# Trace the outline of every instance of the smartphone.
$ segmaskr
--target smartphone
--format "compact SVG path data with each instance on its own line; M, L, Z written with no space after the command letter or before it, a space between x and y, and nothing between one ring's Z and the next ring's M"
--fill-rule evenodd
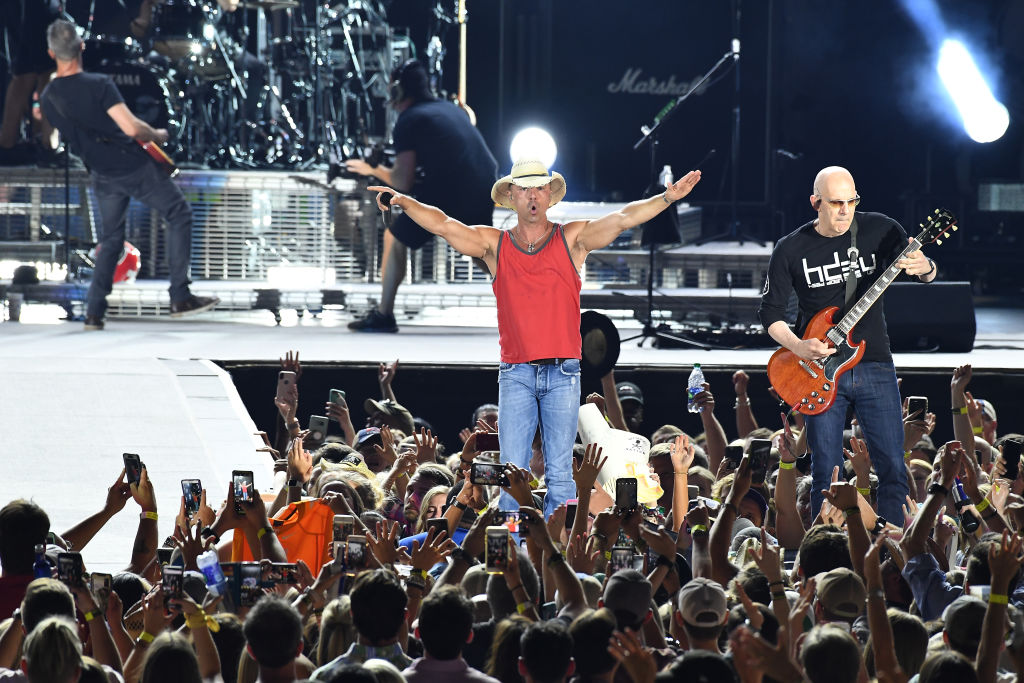
M162 568L162 584L165 600L174 599L181 599L183 596L183 568L165 564Z
M342 569L344 565L345 546L346 542L344 541L332 541L330 551L330 556L334 559L332 573L339 573Z
M968 593L972 596L978 597L987 602L991 591L991 585L971 585Z
M259 562L243 562L238 564L238 571L237 575L239 588L239 602L242 607L250 607L254 605L259 597L261 585L262 570Z
M442 532L447 534L448 530L448 523L446 519L442 517L438 517L436 518L431 518L426 521L426 529L429 533L430 529L435 529L435 538L439 537Z
M342 405L346 403L345 398L346 394L343 390L335 389L331 389L329 393L329 398L330 402L335 404Z
M1019 470L1022 448L1022 442L1012 439L1008 439L1002 442L1002 455L1006 471L1004 476L1011 481L1016 480L1019 474Z
M325 416L311 415L309 419L308 428L312 439L316 441L322 441L326 438L329 419Z
M60 552L58 555L58 579L69 587L77 587L82 585L83 581L83 566L80 552Z
M607 575L611 575L621 570L632 568L634 552L632 547L616 546L611 549L608 564Z
M299 579L297 571L297 565L294 563L272 563L268 578L270 582L275 584L294 585L299 583Z
M578 507L578 499L570 499L566 501L566 508L567 508L565 520L565 529L570 530L573 528Z
M202 491L201 481L198 479L181 479L181 486L185 504L185 511L186 517L191 518L198 512L200 506Z
M499 443L499 435L495 432L489 432L487 433L482 433L477 435L476 442L476 447L479 452L497 452L500 450Z
M346 542L345 555L346 573L351 576L355 575L366 567L367 559L367 542L365 537L353 535L348 538Z
M639 572L644 573L645 569L645 555L641 554L633 553L631 560L631 568Z
M618 510L624 512L630 512L637 507L637 479L634 477L616 478L616 486L615 505Z
M921 396L910 396L908 399L908 416L916 414L913 419L916 420L924 420L927 412L928 412L928 398Z
M346 515L334 515L333 520L333 541L347 541L348 537L353 533L355 522L354 516L345 514Z
M760 485L764 483L771 452L772 444L771 440L765 439L752 439L749 447L751 471L751 485Z
M471 475L470 480L472 484L487 485L508 486L509 482L504 464L500 463L490 463L474 461L471 467Z
M509 530L504 526L487 526L486 531L485 556L485 567L488 574L503 574L509 560L508 551Z
M288 398L290 391L296 380L296 376L294 372L288 371L280 371L278 375L276 399L284 399Z
M251 505L253 501L254 491L253 471L240 471L236 470L232 472L233 488L236 512L240 515L245 515L245 505Z
M743 447L740 445L731 445L726 447L724 457L728 462L731 469L734 469L738 468L743 455Z
M499 511L496 515L500 523L508 529L510 533L519 533L521 517L519 511Z
M143 466L139 455L131 453L123 453L123 459L128 484L139 484Z
M688 500L693 500L700 495L700 489L698 485L688 484L687 488L688 490Z
M157 548L156 552L158 563L161 565L166 565L170 563L173 555L174 548L162 546Z
M93 572L90 577L90 588L96 600L101 611L106 612L110 594L112 590L112 574Z
M721 503L709 497L698 496L697 501L703 501L706 507L713 512L719 510L721 506Z

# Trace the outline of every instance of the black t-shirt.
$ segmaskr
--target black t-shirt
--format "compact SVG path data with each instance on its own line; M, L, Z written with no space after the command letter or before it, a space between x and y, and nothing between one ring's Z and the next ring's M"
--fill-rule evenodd
M837 305L841 310L832 317L837 324L845 310L846 285L845 275L849 268L850 231L832 238L819 235L811 221L778 241L772 253L758 314L765 330L775 321L786 320L786 308L791 293L796 292L799 308L795 333L801 337L811 317L823 308ZM859 256L855 272L858 282L854 303L868 290L908 244L907 235L899 223L880 213L857 212L857 248ZM851 336L854 343L864 340L868 343L862 361L887 362L892 360L884 317L883 303L880 297L855 326Z
M497 176L497 162L487 147L480 133L470 122L466 114L451 102L431 99L413 104L399 115L392 135L396 153L413 150L416 158L416 178L412 193L419 201L436 206L452 217L471 224L490 224L493 207L489 192Z
M41 96L41 107L46 118L60 130L61 134L69 143L73 151L81 157L90 170L102 175L117 176L133 174L150 159L137 143L125 134L107 113L109 108L124 101L110 75L82 72L68 76L56 78L46 87Z

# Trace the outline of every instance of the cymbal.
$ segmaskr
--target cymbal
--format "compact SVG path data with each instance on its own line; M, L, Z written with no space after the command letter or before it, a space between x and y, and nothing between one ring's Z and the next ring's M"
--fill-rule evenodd
M264 9L272 11L290 8L298 8L300 3L296 0L241 0L238 7L247 9L251 8L260 9Z

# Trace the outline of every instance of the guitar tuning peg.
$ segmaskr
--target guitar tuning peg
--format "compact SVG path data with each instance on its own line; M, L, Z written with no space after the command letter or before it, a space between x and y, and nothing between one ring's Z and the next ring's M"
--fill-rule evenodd
M956 231L958 230L958 226L954 225L953 225L951 229L954 231Z
M936 244L940 246L942 245L942 240L936 240Z

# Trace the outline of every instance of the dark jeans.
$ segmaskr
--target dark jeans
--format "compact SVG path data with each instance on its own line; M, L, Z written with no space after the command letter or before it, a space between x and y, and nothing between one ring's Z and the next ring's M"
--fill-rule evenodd
M902 523L902 506L909 491L906 470L904 462L902 408L894 366L890 363L862 362L840 377L835 402L826 413L806 417L808 441L812 456L812 516L818 514L823 498L821 491L829 487L834 466L844 466L843 435L848 407L852 404L866 442L871 461L879 480L877 503L877 511L887 520L897 524Z
M170 285L169 289L171 302L182 302L190 297L188 273L191 245L192 215L190 205L176 184L155 164L147 161L138 171L130 175L114 177L92 173L92 181L101 220L100 240L94 275L87 296L87 316L102 318L107 308L106 297L112 289L114 271L122 252L125 235L127 208L132 197L155 211L169 223L166 238Z

